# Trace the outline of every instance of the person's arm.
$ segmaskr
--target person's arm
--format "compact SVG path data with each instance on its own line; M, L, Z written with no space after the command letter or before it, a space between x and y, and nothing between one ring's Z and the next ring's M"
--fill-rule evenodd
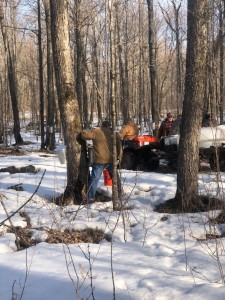
M119 132L119 136L123 139L126 134L128 133L127 126L125 126L127 125L123 126L121 130Z
M81 138L84 140L91 140L95 139L95 137L96 129L91 129L93 130L83 130L81 134Z

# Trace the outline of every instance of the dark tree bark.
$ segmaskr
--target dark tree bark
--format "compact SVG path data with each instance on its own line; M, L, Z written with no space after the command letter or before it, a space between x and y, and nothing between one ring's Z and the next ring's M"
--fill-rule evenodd
M3 7L5 6L5 2L6 1L2 0L0 2L0 23L3 40L6 56L7 62L7 66L8 70L7 71L9 86L9 88L11 99L13 114L14 123L13 130L14 135L15 139L15 143L18 145L23 144L23 140L20 131L21 131L20 127L19 108L18 99L17 88L16 67L16 57L12 50L12 47L10 47L9 40L7 34L6 27L7 29L6 24Z
M102 122L102 98L99 91L100 84L99 67L99 61L98 56L99 58L98 49L98 44L97 42L95 28L93 28L93 46L92 57L94 68L94 77L93 86L96 91L94 94L95 96L96 94L96 101L98 117L98 124L99 126Z
M75 1L74 8L74 14L75 36L75 42L76 46L75 53L75 63L74 68L75 66L76 82L76 92L80 110L81 111L82 119L82 123L84 124L84 128L89 126L88 117L88 98L87 93L86 78L85 80L86 74L86 58L85 47L84 42L82 38L81 23L81 15L80 11L81 1Z
M185 82L185 93L183 105L183 109L181 129L179 149L179 155L177 179L177 185L176 198L182 201L184 208L192 204L198 197L198 180L199 158L199 140L202 116L204 97L204 86L206 62L207 50L207 5L208 1L204 0L188 0L187 37L186 73Z
M113 140L113 179L112 194L113 208L114 210L118 209L119 202L118 199L118 195L117 174L117 157L116 136L116 96L115 92L116 70L115 60L116 52L115 39L116 33L116 29L115 10L115 6L116 4L114 0L112 0L109 6L109 24L110 46L110 72L111 94L111 114L112 118Z
M148 26L149 54L149 62L150 66L149 69L150 73L150 77L151 83L150 81L151 89L151 104L152 116L152 120L155 124L155 131L154 133L157 137L159 122L158 102L157 95L157 89L156 84L157 80L156 63L156 49L154 31L154 19L153 0L147 0L148 12Z
M45 147L44 119L44 92L43 73L43 63L42 44L42 35L41 16L41 9L40 0L37 1L38 15L38 44L39 64L39 98L40 104L39 102L40 108L40 125L41 145L41 149L44 149Z
M122 118L125 125L128 122L129 118L129 109L130 111L129 103L127 95L127 84L125 74L126 76L125 69L125 60L126 58L123 59L123 54L124 50L122 46L121 39L121 30L119 24L119 8L117 4L116 6L116 16L115 14L116 20L117 44L119 69L120 93L121 104L122 112Z
M174 17L174 21L171 21L170 17L169 12L165 11L160 5L162 11L164 15L164 17L169 27L175 35L176 47L176 97L177 111L177 115L181 113L182 109L182 96L183 98L182 91L182 78L183 76L181 68L182 64L181 55L181 47L180 32L181 30L179 22L179 13L181 6L181 2L177 5L175 1L171 0L171 2L173 6ZM174 26L173 23L174 22L175 22Z
M45 145L47 149L54 150L55 146L55 114L56 112L55 105L54 80L54 76L53 71L54 73L53 60L52 53L51 34L51 30L50 9L50 5L49 0L45 0L44 2L45 14L45 18L47 34L47 123L46 136Z
M52 40L53 50L54 66L56 81L59 107L65 144L67 146L66 150L67 164L67 185L64 193L59 202L63 204L67 204L72 202L77 204L82 202L82 192L87 179L88 171L88 167L85 142L80 145L75 137L81 132L82 126L78 102L75 93L74 79L72 71L72 63L69 38L68 15L68 0L50 0L51 18Z
M219 108L220 120L220 124L223 124L223 119L224 101L224 32L225 14L225 1L221 1L219 7L219 23L220 27L219 31L220 49L220 101Z

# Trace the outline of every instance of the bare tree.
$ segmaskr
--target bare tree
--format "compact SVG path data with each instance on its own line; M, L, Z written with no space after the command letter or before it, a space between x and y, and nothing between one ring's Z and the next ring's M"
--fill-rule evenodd
M153 0L147 0L148 12L148 25L149 45L149 65L150 77L151 83L150 81L151 87L151 104L152 116L152 120L155 124L156 131L155 134L157 135L159 123L158 101L157 96L157 89L156 84L157 80L156 69L156 46L155 42L154 25L154 17Z
M116 0L111 0L109 4L109 24L110 46L110 71L111 93L111 111L112 117L113 139L113 181L112 192L113 204L113 208L116 209L118 208L118 190L117 185L118 187L117 180L117 157L116 136L116 130L115 132L116 124L116 102L115 91L116 69L115 61L116 53L116 16L115 18L116 12L116 4L117 6Z
M45 147L44 132L44 88L43 69L43 61L42 42L42 33L41 14L41 5L40 0L37 1L38 15L38 44L39 64L39 90L40 110L40 124L41 144L41 149L44 149Z
M50 7L50 5L49 0L44 0L45 18L46 23L47 39L46 44L47 42L47 122L46 137L45 146L51 150L55 149L55 113L56 107L55 103L54 82L54 76L53 71L54 73L53 60L52 53L51 32Z
M10 45L7 29L5 16L4 9L6 6L5 0L1 0L0 3L0 23L3 40L6 55L7 65L7 72L8 78L9 88L11 99L13 113L14 125L13 130L16 144L23 144L23 140L20 131L19 105L18 100L18 89L16 73L16 54L14 50L14 45Z
M177 114L179 114L182 110L182 74L183 76L182 71L181 65L182 67L181 50L181 43L180 32L181 30L179 22L179 14L181 7L181 1L177 6L175 1L171 0L173 7L174 16L174 20L171 20L171 18L168 12L160 5L162 11L167 24L171 30L175 35L176 49L176 94ZM175 22L174 26L173 22Z
M187 25L188 29L187 34L186 76L185 81L185 94L184 98L182 120L179 150L179 158L177 178L177 184L176 199L182 200L183 206L186 207L192 204L198 197L198 180L199 158L199 140L202 116L204 97L204 86L207 50L207 0L188 0L188 12Z
M66 204L73 202L74 203L81 203L82 199L82 193L84 185L87 180L88 168L85 143L82 148L75 137L80 133L82 128L79 107L75 92L74 79L72 69L72 61L71 56L69 35L68 18L68 0L50 0L51 18L52 40L53 49L54 65L60 114L64 138L66 146L67 168L67 184L66 189L63 195L59 200L59 203Z
M219 36L220 44L219 48L220 52L220 101L219 106L220 120L220 124L224 123L223 122L223 118L224 100L224 36L225 12L225 1L223 0L224 1L221 0L219 4Z

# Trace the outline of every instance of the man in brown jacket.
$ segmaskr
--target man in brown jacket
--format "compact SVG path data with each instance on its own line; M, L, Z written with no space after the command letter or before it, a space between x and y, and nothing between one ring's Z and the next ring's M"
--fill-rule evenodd
M93 140L93 158L92 171L88 185L88 203L94 202L94 198L97 190L98 183L102 173L103 169L107 169L112 179L113 171L113 133L111 127L110 121L103 121L101 128L94 128L88 131L84 130L81 134L82 139L87 140ZM117 134L117 154L120 158L121 148L120 138ZM118 182L119 193L120 191L120 183L119 176L117 176Z
M121 130L119 132L120 137L125 141L129 141L133 139L134 137L134 136L138 135L139 130L137 125L130 119L127 124L123 126Z

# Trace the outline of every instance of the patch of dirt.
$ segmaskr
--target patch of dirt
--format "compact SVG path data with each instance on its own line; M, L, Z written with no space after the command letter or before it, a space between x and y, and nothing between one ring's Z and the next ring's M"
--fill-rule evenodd
M225 207L223 207L223 209L220 214L216 217L214 218L210 218L210 222L214 223L215 224L225 224ZM225 237L225 232L224 235Z
M108 196L98 192L96 192L95 198L95 202L108 202L112 201L112 198Z
M49 157L51 156L47 154L55 154L54 150L46 149L41 149L37 151L44 154L39 155L42 157Z
M161 204L156 207L154 211L161 213L167 213L171 214L182 213L188 213L205 212L211 210L222 210L224 207L224 202L218 199L214 198L210 198L206 196L199 196L197 199L192 202L189 206L184 208L182 204L182 199L178 199L176 198L170 199L164 203Z
M25 249L37 244L38 242L32 239L31 236L30 228L28 227L24 228L18 227L11 227L11 225L7 231L7 232L14 233L16 237L16 239L15 243L18 251Z
M0 153L1 155L5 155L10 156L8 155L17 156L22 156L26 155L26 151L25 150L21 150L17 148L11 149L13 148L9 148L3 147L5 148L0 148Z
M66 244L89 243L93 243L97 244L104 239L111 241L110 236L106 235L103 231L97 228L95 229L90 228L83 230L66 230L63 232L56 230L51 229L47 230L48 236L46 240L47 243L54 244L62 243ZM8 232L14 233L16 236L16 245L18 251L28 248L35 245L40 242L33 239L32 238L30 218L24 211L19 214L25 219L27 223L27 227L23 228L19 227L9 227Z
M97 229L87 228L89 229L81 230L74 230L68 231L70 230L64 230L66 231L62 232L56 230L52 230L52 229L48 230L49 237L46 240L47 243L55 244L62 243L68 244L85 243L93 243L97 244L104 239L110 241L110 237L105 234L102 230L95 228Z

